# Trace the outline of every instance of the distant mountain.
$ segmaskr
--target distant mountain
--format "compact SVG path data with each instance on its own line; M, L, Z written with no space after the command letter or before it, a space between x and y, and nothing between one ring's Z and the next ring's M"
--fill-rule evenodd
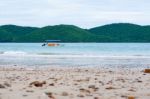
M34 27L25 27L13 25L6 25L0 26L0 42L44 42L45 40L52 39L60 40L63 42L150 42L150 26L142 26L134 24L124 23L114 23L116 24L111 24L97 27L89 29L83 29L79 27L72 25L62 25L48 26L40 28Z
M31 33L32 32L40 28L30 27L25 27L13 25L2 25L4 26L0 26L0 42L20 42L18 40L19 38Z
M83 42L94 41L93 38L94 40L96 36L95 35L95 34L90 33L90 32L75 26L71 25L57 25L55 26L47 26L42 28L35 31L30 34L25 35L25 36L20 39L21 41L21 39L26 42L26 41L33 42L42 42L46 40L51 39L61 40L63 42Z
M108 37L110 38L110 42L150 42L150 26L142 26L134 24L124 23L119 23L117 24L111 24L98 27L97 27L90 29L89 28L89 32L90 32L97 35L97 36L101 36Z

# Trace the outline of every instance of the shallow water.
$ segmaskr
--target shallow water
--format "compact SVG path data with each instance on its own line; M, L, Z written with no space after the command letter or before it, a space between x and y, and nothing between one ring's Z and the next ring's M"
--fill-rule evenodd
M150 43L60 43L60 46L56 47L41 47L42 43L0 43L0 65L9 65L30 66L113 66L136 67L144 66L148 67L150 63Z

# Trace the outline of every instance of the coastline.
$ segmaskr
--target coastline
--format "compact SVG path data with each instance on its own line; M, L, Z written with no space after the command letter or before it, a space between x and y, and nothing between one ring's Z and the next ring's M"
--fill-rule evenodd
M89 68L85 67L82 68L78 67L56 67L54 66L50 67L36 68L18 67L20 66L7 67L1 66L0 69L0 86L5 88L0 88L0 99L11 99L12 96L15 99L126 99L130 97L136 97L133 99L149 99L150 97L150 85L149 80L150 82L149 74L144 73L142 68L135 69L123 68L119 67L121 68L112 69L114 68L92 67ZM42 86L36 86L36 84L34 83L42 84Z

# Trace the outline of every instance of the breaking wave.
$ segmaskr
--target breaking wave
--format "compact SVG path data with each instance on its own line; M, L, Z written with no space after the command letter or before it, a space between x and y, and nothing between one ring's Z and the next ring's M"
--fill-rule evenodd
M9 55L27 55L28 53L21 51L3 51L5 52L0 52L0 54Z

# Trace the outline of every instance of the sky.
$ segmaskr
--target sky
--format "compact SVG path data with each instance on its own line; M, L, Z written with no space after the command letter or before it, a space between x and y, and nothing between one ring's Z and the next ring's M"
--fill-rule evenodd
M150 25L150 0L0 0L0 25L11 24L19 25L24 26L30 26L41 27L49 25L53 25L66 24L76 25L83 28L90 28L107 24L116 23L131 23L143 25Z

